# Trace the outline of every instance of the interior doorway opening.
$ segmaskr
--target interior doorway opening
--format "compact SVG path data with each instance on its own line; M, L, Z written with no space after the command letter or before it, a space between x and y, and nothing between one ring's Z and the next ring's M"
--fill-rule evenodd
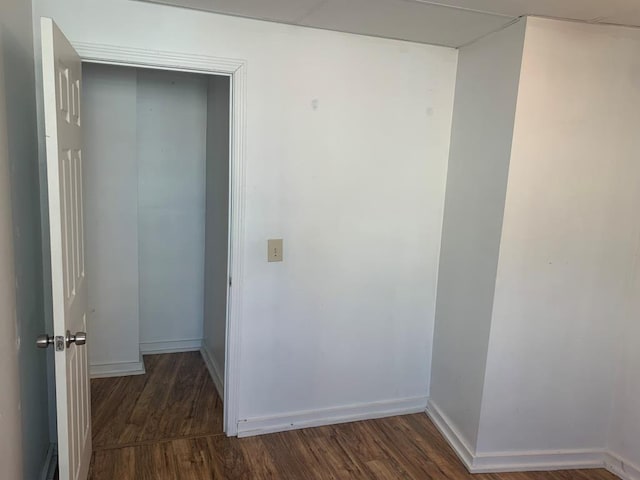
M230 249L230 139L231 77L227 76L92 63L83 63L82 105L85 248L88 301L89 368L92 378L139 375L150 369L168 379L198 370L198 354L184 352L200 352L219 396L220 405L224 398ZM145 355L161 355L145 362Z
M54 431L60 478L85 478L90 467L92 447L92 421L89 382L90 372L86 342L87 320L92 314L88 299L86 257L86 206L87 185L84 180L87 169L83 130L86 110L81 64L92 63L176 72L195 73L226 77L228 94L225 102L220 100L221 121L228 129L224 138L227 143L227 246L224 281L226 306L223 325L226 329L224 343L224 367L216 369L204 363L201 353L207 349L205 328L210 323L203 317L201 350L171 353L166 346L164 355L199 360L198 369L188 365L182 371L207 373L195 376L209 384L212 398L222 404L222 431L230 436L237 435L238 360L242 280L241 262L244 194L244 148L245 62L240 60L85 43L71 44L51 19L42 17L41 22L42 57L42 92L45 181L43 231L47 232L49 247L42 250L50 261L50 275L45 275L45 289L50 288L52 309L49 313L53 335L46 333L44 346L55 345L55 350L49 396L56 399L48 405L55 414ZM94 376L119 375L114 380L127 379L146 380L144 375L129 375L142 372L139 316L138 331L132 335L138 345L137 362L119 361L102 364L102 373L94 368ZM161 373L159 390L165 393L168 389L165 381L169 375L176 379L175 396L163 395L174 406L181 404L175 397L200 390L191 388L181 380L187 376L170 369L156 368ZM135 115L109 117L108 130L121 123L125 125L106 147L131 147L131 142L122 141L127 124L122 118L136 118L134 150L138 149L137 91ZM126 151L122 148L106 156L107 170L97 179L108 180L117 170L113 157ZM152 410L154 394L141 407L130 412L134 427L140 413L157 415L158 409ZM182 411L186 414L167 421L171 427L181 423L180 417L194 423L194 416ZM111 334L96 342L118 348ZM126 394L113 402L115 411L122 412ZM189 411L213 412L217 409L198 408L190 403ZM114 188L110 196L125 194L127 188ZM104 205L108 204L109 195L94 194ZM202 287L208 289L211 283L205 274ZM206 147L205 143L205 220L206 216ZM128 208L133 212L140 206L135 201ZM139 224L134 222L135 238L139 233ZM205 245L210 243L205 224ZM203 316L209 312L208 306L202 305ZM101 222L97 222L103 232L107 230ZM132 163L137 168L138 159L136 155ZM129 275L128 280L134 283L136 277ZM103 218L105 225L110 219L106 214ZM134 289L140 290L140 277ZM115 251L120 247L116 242L111 251ZM124 426L127 431L132 423L128 422ZM203 356L210 361L212 354ZM107 286L118 285L108 281ZM118 321L118 315L109 317ZM207 109L210 97L207 92Z

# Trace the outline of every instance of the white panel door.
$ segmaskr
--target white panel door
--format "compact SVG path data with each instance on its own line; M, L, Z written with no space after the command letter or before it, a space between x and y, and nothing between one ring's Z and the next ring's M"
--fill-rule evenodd
M51 19L43 18L41 22L44 104L51 256L55 365L59 466L60 480L83 480L87 478L91 455L90 398L87 352L85 345L87 294L84 257L81 116L80 112L81 72L81 60L70 44Z

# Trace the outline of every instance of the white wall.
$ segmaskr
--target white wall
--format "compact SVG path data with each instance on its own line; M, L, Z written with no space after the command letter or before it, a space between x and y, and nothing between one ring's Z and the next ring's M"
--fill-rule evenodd
M634 467L636 478L640 478L640 408L638 408L638 399L640 399L640 349L637 342L640 337L640 270L638 266L640 251L636 251L634 260L635 266L635 275L629 291L629 310L618 332L617 345L619 350L618 363L610 428L608 449L614 453L623 462L621 470L629 471Z
M88 308L89 362L95 372L98 365L106 366L115 363L134 363L139 361L139 299L138 276L138 168L136 154L136 98L137 88L136 69L92 64L83 64L83 123L85 162L84 174L85 202L84 208L86 265L88 282Z
M0 22L0 382L3 386L0 392L0 463L3 469L3 475L9 480L19 480L23 478L22 461L22 433L20 419L20 385L19 378L15 281L11 202L10 173L7 127L11 114L7 109L6 100L7 92L5 84L5 25ZM3 19L7 9L3 6L0 10Z
M428 393L437 268L457 55L452 49L261 22L126 0L37 0L34 14L52 16L71 40L244 59L247 63L246 160L246 199L243 261L244 275L242 312L239 415L244 419L382 401L397 405L399 399L418 398L411 406L418 409ZM284 263L266 263L266 239L285 238Z
M431 393L430 400L457 430L471 449L475 448L479 422L495 282L512 138L526 20L521 21L460 50L449 161L438 287Z
M3 478L36 478L40 475L49 445L49 423L47 397L46 352L37 349L34 344L36 337L45 332L44 316L43 267L41 240L34 65L33 33L31 19L31 1L9 0L0 3L0 249L0 334L1 339L0 378L3 387L0 396L0 462Z
M212 363L219 386L223 388L225 367L227 295L228 274L229 198L230 93L230 78L223 76L212 76L208 81L207 104L206 186L205 261L204 335L203 345ZM219 392L222 398L224 392Z
M137 150L138 172L139 244L140 340L143 350L152 348L159 343L188 340L194 341L199 349L203 334L204 276L205 168L207 120L207 77L181 73L139 69L137 93Z
M640 123L640 33L634 30L536 19L528 20L501 243L477 452L552 451L598 450L605 448L615 375L618 326L624 315L637 245L640 166L640 143L637 130Z
M630 261L634 270L626 295L625 314L619 326L615 340L617 352L616 361L617 369L608 439L608 449L616 457L612 463L619 472L626 472L628 478L636 480L640 479L640 409L638 405L640 397L640 349L637 342L640 337L640 220L636 214L628 220L635 225L637 238L635 254ZM640 50L640 34L628 36L629 46L634 45L633 50ZM634 98L633 105L637 106L640 100L640 93L636 84L633 93ZM637 171L631 181L636 180L635 191L640 191L640 176ZM640 71L636 54L630 56L635 66L635 71ZM637 133L628 139L636 143ZM640 118L635 121L636 126L640 125Z

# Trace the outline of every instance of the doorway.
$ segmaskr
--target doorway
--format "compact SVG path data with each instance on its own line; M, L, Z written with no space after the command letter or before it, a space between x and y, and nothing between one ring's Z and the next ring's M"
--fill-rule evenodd
M165 441L188 435L222 433L228 284L229 218L230 76L85 63L82 70L83 193L85 253L88 301L87 316L89 369L91 374L93 450L150 440Z
M182 53L82 42L74 42L73 47L81 58L83 65L98 64L136 68L202 74L210 77L214 75L228 77L230 86L229 159L229 193L228 278L226 324L225 362L221 373L224 409L223 428L228 437L237 435L240 372L239 366L240 336L242 317L243 267L241 254L244 248L245 154L246 119L245 111L246 97L246 62L241 59L205 56L191 53Z
M213 377L219 394L223 396L228 273L229 203L229 148L230 88L229 77L88 63L83 65L82 115L83 123L85 250L88 290L89 362L92 378L145 373L143 355L201 350Z
M245 115L247 66L245 60L225 57L213 57L199 54L143 49L132 47L83 42L74 42L72 46L81 58L83 65L98 64L194 73L209 75L224 75L230 78L230 124L229 175L230 179L229 194L229 285L227 299L227 312L225 360L223 375L224 431L229 436L237 436L240 374L240 335L242 320L242 294L244 282L242 254L244 247L245 162L246 114Z
M223 385L218 387L225 404L223 426L227 435L237 435L238 358L242 273L238 252L242 252L242 238L244 191L244 130L245 62L237 60L91 44L70 44L63 34L50 19L42 18L42 73L46 154L47 193L44 198L49 215L43 219L44 228L50 232L51 262L51 277L44 276L53 292L53 335L43 335L43 347L55 344L55 405L62 477L83 476L88 466L86 453L91 451L90 420L88 413L88 376L87 347L83 347L88 316L92 313L87 308L83 210L85 206L82 182L86 154L82 140L84 118L81 64L94 63L223 76L227 78L228 92L227 107L228 175L227 274L225 278L226 300L226 332L223 375L211 374ZM112 118L117 124L122 118ZM109 170L106 175L112 175L115 171ZM118 139L113 144L123 144ZM107 339L105 344L114 346Z

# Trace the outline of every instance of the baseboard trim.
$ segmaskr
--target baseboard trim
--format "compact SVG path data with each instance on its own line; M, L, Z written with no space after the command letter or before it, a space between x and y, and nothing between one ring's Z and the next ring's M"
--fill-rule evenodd
M605 456L604 460L605 468L610 472L624 480L640 480L640 466L632 464L632 463L614 453L609 452Z
M57 465L57 445L54 443L50 443L40 475L41 480L53 480L55 476Z
M118 362L102 364L94 364L89 366L90 374L90 378L99 378L114 377L136 375L146 374L144 363L140 354L139 361L135 362Z
M195 351L199 351L202 346L202 338L198 339L190 339L166 341L146 342L141 342L139 346L141 354L150 354L173 353Z
M430 400L426 412L438 429L441 432L470 473L490 473L509 472L542 471L601 468L605 466L605 451L596 449L575 450L541 451L520 451L477 454L470 446L466 439L462 436L450 420L434 402Z
M287 414L263 417L247 418L238 422L238 437L245 437L286 431L305 428L314 427L400 415L424 412L429 397L420 396L387 401L366 403L326 409L294 412Z
M218 393L221 399L224 399L224 378L222 373L220 367L215 360L213 355L209 351L203 343L200 352L209 372Z
M426 413L440 432L445 438L461 461L470 472L473 467L473 451L467 441L459 431L455 428L450 420L430 398L427 405Z
M561 450L559 451L522 451L502 453L494 455L475 455L470 473L489 473L510 472L545 471L604 468L605 451L599 450Z

